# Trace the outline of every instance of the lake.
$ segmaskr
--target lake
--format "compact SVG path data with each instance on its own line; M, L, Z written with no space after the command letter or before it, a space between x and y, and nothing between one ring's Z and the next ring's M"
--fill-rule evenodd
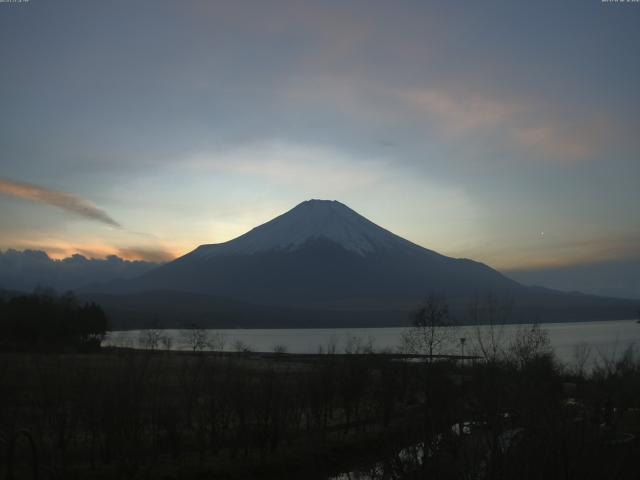
M407 328L395 328L293 329L229 329L207 330L210 337L217 336L224 339L224 350L232 351L244 346L253 351L262 352L272 352L278 346L282 346L290 353L316 353L333 349L338 353L344 352L350 346L359 345L370 345L377 351L386 349L395 351L400 345L402 334ZM550 323L540 325L549 335L550 342L559 360L568 364L575 362L576 352L590 350L588 364L601 359L618 357L630 346L640 345L640 325L634 320L615 321ZM461 353L460 338L465 338L465 355L472 352L479 334L486 334L489 327L461 326L451 332L452 342L441 353ZM102 343L106 346L140 347L145 330L111 331ZM157 334L170 339L172 350L189 350L181 330L160 330ZM509 324L497 329L496 333L506 341L526 326Z

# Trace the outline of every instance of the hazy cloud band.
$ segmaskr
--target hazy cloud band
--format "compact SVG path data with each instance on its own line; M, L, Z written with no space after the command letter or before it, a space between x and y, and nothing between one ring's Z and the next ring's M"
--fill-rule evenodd
M12 181L4 179L0 179L0 193L10 196L38 203L50 205L90 220L97 221L121 229L121 225L112 218L104 211L100 209L87 200L69 193L57 191L34 185Z

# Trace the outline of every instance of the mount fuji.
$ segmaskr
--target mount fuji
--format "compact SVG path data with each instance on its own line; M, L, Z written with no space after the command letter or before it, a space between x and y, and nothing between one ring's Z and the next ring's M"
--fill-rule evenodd
M224 254L249 254L274 250L294 251L304 247L307 242L322 239L335 244L350 252L363 256L383 251L400 251L408 249L422 248L378 226L338 201L310 200L300 204L291 210L227 243L200 246L192 253L196 256L206 258Z
M353 326L396 325L406 323L410 311L429 293L445 295L454 309L462 313L464 306L476 296L488 293L512 299L520 319L557 320L574 320L578 318L631 318L632 302L523 286L484 264L467 259L450 258L412 243L375 224L340 202L323 200L310 200L226 243L202 245L186 255L134 279L104 285L91 298L106 305L119 319L139 322L141 318L161 318L165 324L170 315L179 315L182 321L195 321L215 326Z

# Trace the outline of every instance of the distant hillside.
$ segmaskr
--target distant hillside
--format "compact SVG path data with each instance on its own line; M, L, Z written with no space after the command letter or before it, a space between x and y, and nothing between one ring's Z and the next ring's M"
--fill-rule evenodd
M517 281L527 285L542 285L549 288L566 291L579 291L596 295L624 298L640 299L640 259L626 259L624 260L607 260L576 265L572 265L534 269L509 271L507 275Z
M124 295L89 293L80 295L80 300L96 302L103 308L113 329L129 329L150 327L163 328L180 328L191 325L213 328L290 328L389 327L410 325L412 308L396 309L352 310L299 308L258 305L203 294L171 291L149 291ZM577 295L575 304L567 304L566 299L558 298L558 303L542 307L534 305L515 305L506 321L513 322L542 322L585 321L608 319L634 319L636 302L614 302L609 304L596 297ZM451 314L454 321L461 324L473 322L469 316L466 303L454 301L451 305Z

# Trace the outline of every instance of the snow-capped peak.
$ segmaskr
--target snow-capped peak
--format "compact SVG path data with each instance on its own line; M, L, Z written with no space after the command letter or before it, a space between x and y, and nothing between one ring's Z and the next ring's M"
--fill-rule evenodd
M203 258L223 254L246 254L274 250L295 250L310 240L319 239L326 239L338 244L347 250L363 255L378 250L405 248L415 245L378 226L340 202L336 201L314 199L301 203L289 211L231 241L218 244L202 245L192 253Z

